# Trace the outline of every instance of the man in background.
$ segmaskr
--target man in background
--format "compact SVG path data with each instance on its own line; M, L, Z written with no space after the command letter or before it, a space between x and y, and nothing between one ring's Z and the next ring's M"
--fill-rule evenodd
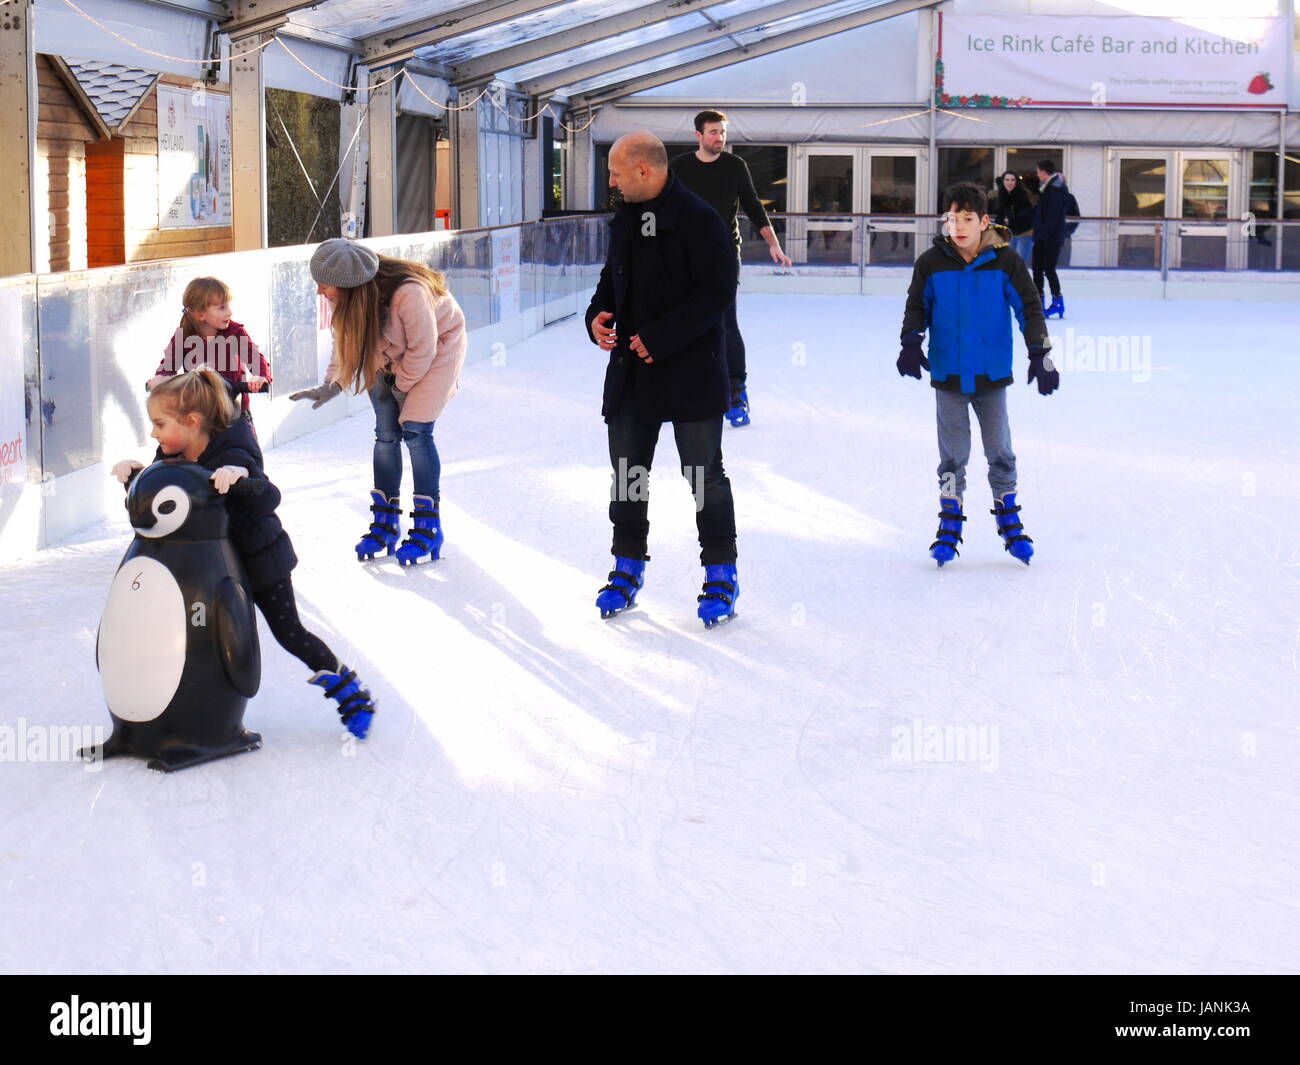
M793 263L783 252L767 214L755 191L751 175L745 160L725 151L727 115L717 110L704 110L694 117L694 126L698 147L696 152L682 155L671 161L670 168L684 185L715 209L730 232L737 260L737 286L739 278L741 240L737 217L738 204L743 209L768 246L772 261L788 267ZM750 421L744 341L738 327L736 303L733 299L723 320L731 395L727 419L733 427L747 425Z

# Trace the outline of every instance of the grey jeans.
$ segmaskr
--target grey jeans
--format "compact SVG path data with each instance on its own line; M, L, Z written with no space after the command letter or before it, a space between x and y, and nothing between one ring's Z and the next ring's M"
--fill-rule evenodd
M1006 398L1007 388L1002 387L975 396L936 388L938 444L941 460L937 470L941 495L961 497L966 489L966 469L971 449L969 408L973 406L979 422L984 452L989 467L988 478L995 497L1016 490L1016 458L1012 450Z

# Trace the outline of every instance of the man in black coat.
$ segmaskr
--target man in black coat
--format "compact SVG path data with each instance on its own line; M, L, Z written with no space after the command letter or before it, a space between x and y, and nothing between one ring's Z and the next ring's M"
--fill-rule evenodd
M585 317L589 335L609 355L602 406L614 476L610 503L615 569L598 602L605 617L632 605L646 562L649 526L646 481L663 422L672 422L682 471L694 492L702 563L707 567L730 567L733 579L737 554L733 498L721 455L723 416L729 406L729 382L723 337L723 318L735 295L737 267L730 238L718 213L671 174L662 142L646 131L620 137L609 154L610 182L624 197L611 222L608 257ZM732 602L718 603L719 593L706 587L706 607L729 608Z

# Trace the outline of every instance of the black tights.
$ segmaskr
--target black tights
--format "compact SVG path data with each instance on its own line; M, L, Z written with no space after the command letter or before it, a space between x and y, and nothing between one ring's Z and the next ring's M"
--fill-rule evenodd
M314 671L337 672L338 660L322 640L304 628L298 615L291 579L287 577L281 581L256 592L253 599L280 645Z

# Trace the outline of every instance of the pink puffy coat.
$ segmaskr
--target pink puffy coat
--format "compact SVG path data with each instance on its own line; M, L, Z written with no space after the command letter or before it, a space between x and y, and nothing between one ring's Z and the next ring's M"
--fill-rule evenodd
M401 421L430 422L438 420L448 402L458 389L458 378L465 361L467 342L464 314L451 293L434 300L420 282L406 282L395 289L380 340L369 356L377 370L394 374L396 387L407 395L401 413ZM336 355L331 361L325 379L333 382L337 370Z

